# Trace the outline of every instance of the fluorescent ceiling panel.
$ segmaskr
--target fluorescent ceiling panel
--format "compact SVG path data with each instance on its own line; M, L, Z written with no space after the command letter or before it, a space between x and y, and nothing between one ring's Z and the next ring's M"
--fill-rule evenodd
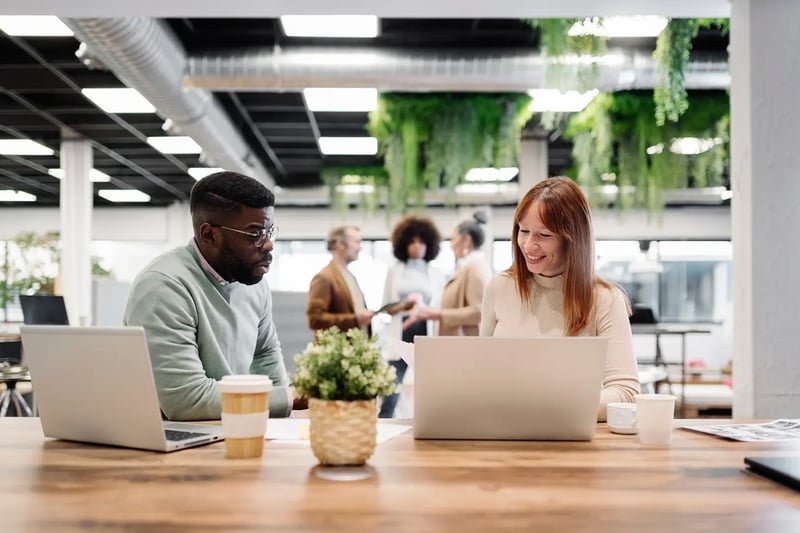
M155 107L135 89L127 88L85 88L80 92L105 112L118 114L129 113L155 113Z
M473 168L468 171L465 177L465 181L470 182L504 182L509 181L515 177L519 172L518 167L507 167L499 168L487 167L485 168Z
M160 152L164 154L196 154L202 151L201 147L189 136L157 136L155 137L147 137L147 143Z
M38 156L48 156L54 154L55 151L37 142L27 139L0 139L0 155Z
M376 138L372 137L320 137L319 142L320 151L325 155L376 155L378 150L378 142Z
M223 171L223 168L215 167L190 167L188 170L189 175L196 180L199 180L209 175L214 173Z
M696 155L707 151L714 146L722 143L724 141L720 138L704 138L683 137L672 139L669 150L675 154L688 155ZM645 151L650 155L659 154L663 152L664 148L663 142L649 147Z
M569 36L594 35L613 38L618 37L657 37L667 24L667 18L659 16L619 16L602 18L595 17L586 19L573 25L568 32Z
M374 88L305 88L303 92L305 100L310 110L322 112L368 112L377 109L378 91Z
M92 168L89 173L90 181L93 182L110 182L110 176L103 172ZM64 179L65 173L63 169L59 168L52 168L48 170L48 174L59 179Z
M534 89L527 91L532 99L529 109L535 112L578 112L585 108L597 95L599 91L595 89L582 93L575 91L570 91L562 92L555 89Z
M151 197L147 194L135 189L103 189L98 191L98 195L103 198L112 202L121 203L145 203L150 201Z
M373 15L287 15L279 17L285 34L290 37L327 37L350 38L373 38L378 36L378 17Z
M7 190L0 190L0 202L33 202L38 198L34 195L26 192L21 191Z
M30 37L50 37L73 36L73 32L56 16L0 16L0 29L9 36Z

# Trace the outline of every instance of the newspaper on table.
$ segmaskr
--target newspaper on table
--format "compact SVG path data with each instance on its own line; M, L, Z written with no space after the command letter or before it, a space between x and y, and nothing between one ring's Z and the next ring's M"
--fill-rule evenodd
M739 424L704 425L700 426L682 426L683 429L704 433L732 440L747 442L780 441L800 439L800 419L780 419L765 423Z

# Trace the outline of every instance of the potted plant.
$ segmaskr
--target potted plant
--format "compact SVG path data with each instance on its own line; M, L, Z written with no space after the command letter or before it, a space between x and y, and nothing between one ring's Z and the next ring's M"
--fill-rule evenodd
M383 360L375 338L371 338L362 330L354 328L342 333L336 326L317 333L316 342L308 345L304 352L295 357L297 369L293 382L296 391L309 399L310 427L310 439L313 452L322 465L363 465L372 454L376 445L377 421L377 397L389 395L395 391L395 370Z

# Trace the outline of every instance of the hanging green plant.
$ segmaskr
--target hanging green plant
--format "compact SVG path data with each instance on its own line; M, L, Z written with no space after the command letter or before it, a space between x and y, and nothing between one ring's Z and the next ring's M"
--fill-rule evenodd
M582 22L597 24L602 24L602 18L595 17L586 19L570 18L528 19L525 21L533 28L539 30L540 46L543 57L548 58L544 86L561 90L577 90L584 91L595 87L599 76L599 65L597 61L567 63L569 55L599 57L605 54L607 50L607 38L593 34L569 35L569 31L574 24Z
M386 188L388 175L384 167L376 165L366 165L364 166L324 166L321 170L320 175L322 180L329 188L330 193L331 205L335 210L342 211L348 207L348 192L355 191L358 195L358 208L369 213L377 210L381 199L380 192Z
M585 186L595 204L600 202L599 185L612 183L618 186L615 204L618 208L641 207L657 213L663 206L662 191L666 189L722 185L727 158L729 99L725 91L705 91L688 94L689 108L677 121L659 126L655 119L655 105L648 92L642 91L625 91L611 94L599 95L583 111L572 116L565 131L565 136L573 140L574 176L579 183ZM687 137L701 139L705 145L699 154L688 155L675 153L673 143L676 139Z
M386 171L387 206L390 211L405 211L411 204L422 205L424 190L446 188L452 200L455 186L463 181L468 170L475 167L498 167L515 166L519 158L521 131L531 115L529 109L530 97L524 94L510 93L439 93L431 94L409 93L385 93L380 96L377 110L370 113L368 131L379 140Z
M656 64L658 83L654 89L655 115L658 126L663 124L668 120L676 123L689 106L685 84L685 72L692 46L692 40L697 34L700 28L718 27L724 35L728 32L729 20L716 18L704 18L702 19L671 19L657 38L655 50L653 54Z

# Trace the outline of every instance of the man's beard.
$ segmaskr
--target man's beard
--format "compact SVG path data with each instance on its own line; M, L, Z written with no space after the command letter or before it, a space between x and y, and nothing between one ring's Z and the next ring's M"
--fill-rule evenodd
M267 262L271 262L271 253L267 252L258 260L254 262L243 262L236 254L224 241L219 252L218 261L220 266L218 272L223 278L229 281L236 281L248 285L256 284L261 281L263 274L255 272L259 265Z

